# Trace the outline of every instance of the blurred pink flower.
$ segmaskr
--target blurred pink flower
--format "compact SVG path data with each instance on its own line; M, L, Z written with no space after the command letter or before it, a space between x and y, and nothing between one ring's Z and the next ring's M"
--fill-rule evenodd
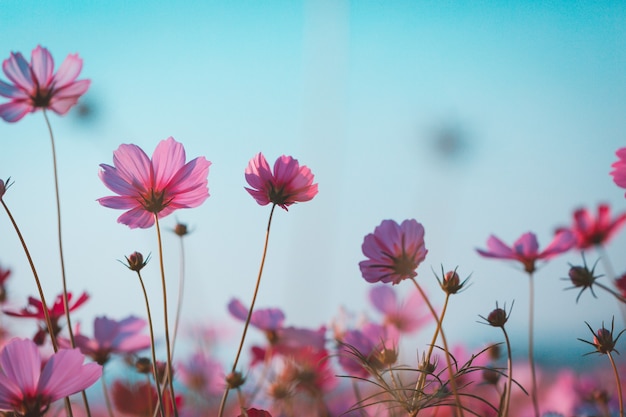
M3 312L9 316L25 318L34 318L40 322L40 329L34 337L35 342L43 345L48 329L45 320L45 316L43 303L39 300L33 297L29 297L27 306L18 311L4 308ZM61 331L59 320L65 317L65 311L63 299L63 295L61 294L56 297L53 307L48 307L48 311L55 336ZM73 311L89 300L89 295L83 292L79 298L74 300L71 292L67 292L69 313Z
M531 273L536 269L535 264L537 260L545 259L546 260L571 249L576 243L576 238L570 231L566 230L557 233L553 240L546 249L540 252L536 235L530 232L524 234L510 247L494 236L490 236L487 242L487 246L488 250L476 249L479 254L486 257L518 261L522 263L526 272Z
M575 236L577 241L576 247L582 250L597 245L602 245L608 242L626 222L626 212L620 214L615 219L611 219L611 210L609 204L599 204L597 208L597 216L595 216L588 210L584 208L577 209L574 213L574 222L570 230ZM568 230L563 228L558 231Z
M305 202L311 200L318 192L318 184L313 184L314 176L308 167L299 165L298 161L290 156L281 156L276 160L272 173L268 163L262 153L258 153L249 163L245 171L245 178L251 188L245 187L252 197L261 205L272 203L288 211L288 206L298 202Z
M150 347L150 339L148 335L140 334L140 332L146 325L146 321L132 316L119 321L103 317L97 317L94 322L94 338L91 339L77 331L74 337L76 347L80 349L82 353L90 357L98 364L103 365L110 359L111 354L130 354ZM67 347L71 346L70 340L60 339L59 341L62 347Z
M245 413L239 415L239 417L272 417L270 413L264 410L260 410L255 408L248 408Z
M371 283L379 282L396 284L405 279L417 276L416 269L425 258L428 251L425 247L423 226L414 219L408 219L399 224L392 220L384 220L372 233L365 236L362 246L362 252L368 259L360 262L359 266L364 279Z
M203 157L196 158L186 163L185 151L182 144L170 137L158 143L151 160L139 146L124 143L114 152L113 165L101 164L100 178L109 189L120 195L100 198L98 202L103 206L115 209L129 209L118 218L118 222L127 225L131 228L148 228L155 223L154 214L162 218L181 208L190 208L199 206L209 197L207 176L211 163Z
M409 333L418 329L432 319L432 316L428 310L420 294L417 290L411 292L409 296L403 301L399 301L396 293L393 288L385 285L380 285L372 288L369 293L369 298L374 308L384 315L384 324L392 327L401 333Z
M0 410L13 411L18 415L33 417L43 416L52 402L86 389L99 379L102 373L102 367L96 363L83 364L84 357L78 349L61 349L50 357L42 368L42 362L38 348L30 339L13 338L0 352Z
M177 374L185 387L205 397L216 397L223 393L226 387L225 378L225 373L221 362L211 357L202 351L197 351L185 362L178 363Z
M616 153L618 160L611 165L613 169L610 173L613 177L615 184L622 188L626 188L626 147L617 150Z
M389 332L389 329L385 326L370 322L365 324L359 329L354 329L348 330L341 335L339 342L338 353L338 359L339 363L344 370L353 376L364 378L370 376L369 369L374 369L387 368L391 363L386 363L390 357L395 360L392 353L397 348L398 344L397 332Z
M56 74L54 74L54 60L47 49L38 46L31 52L31 63L27 62L21 53L11 53L10 57L3 62L3 71L12 84L0 81L0 96L10 98L9 102L0 105L0 117L9 122L17 122L29 112L34 112L40 108L49 109L61 115L67 113L70 109L87 90L90 84L90 80L76 80L82 68L82 59L76 54L69 54L59 67Z

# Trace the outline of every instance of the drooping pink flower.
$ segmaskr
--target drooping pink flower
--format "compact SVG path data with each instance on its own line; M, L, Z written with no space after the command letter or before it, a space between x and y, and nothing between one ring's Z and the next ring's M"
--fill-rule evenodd
M3 71L12 84L0 81L0 96L10 98L9 102L0 105L0 117L9 122L17 122L27 114L42 109L49 109L61 115L66 114L69 110L87 90L90 84L90 80L76 80L82 68L82 59L76 54L69 54L54 75L54 61L49 51L38 45L31 53L31 63L27 62L21 53L11 53L10 57L3 62Z
M372 283L379 282L396 284L405 279L417 276L416 269L425 258L428 251L425 247L423 226L414 219L403 220L400 225L393 220L385 220L375 228L374 232L365 236L362 246L363 253L368 259L360 262L359 266L363 277L366 281Z
M488 238L487 245L488 250L477 249L478 253L485 257L509 260L513 260L521 262L526 272L533 273L536 269L536 261L541 260L546 260L571 249L576 243L576 237L568 230L558 231L552 242L543 251L539 251L539 245L535 234L528 232L524 234L510 247L493 235Z
M12 411L21 416L36 417L43 416L52 402L86 389L101 377L102 369L100 365L94 363L84 364L84 357L78 349L61 349L50 357L42 368L42 361L38 348L31 340L16 338L8 342L0 353L0 410Z
M113 165L101 164L100 178L109 189L120 195L100 198L98 202L103 206L116 209L128 210L118 218L118 222L127 225L131 228L149 228L155 223L154 214L162 218L181 208L191 208L199 206L209 197L207 177L211 163L203 157L196 158L186 163L185 151L182 144L170 137L158 143L151 160L139 146L124 143L114 152Z
M379 285L372 288L369 293L369 298L374 308L384 315L383 322L386 326L390 326L400 333L409 333L416 330L432 319L430 312L426 309L426 305L418 291L412 291L405 301L399 301L397 295L393 288L385 285Z
M318 184L313 184L314 176L308 167L299 165L298 161L290 156L280 156L274 164L273 173L262 153L258 153L255 157L251 159L245 171L245 178L251 188L244 187L260 205L275 204L288 211L288 206L298 202L305 202L311 200L318 192Z
M616 153L618 160L611 165L613 169L610 173L613 177L615 184L622 188L626 188L626 147L617 150Z
M130 354L150 347L150 339L148 335L141 334L140 332L146 325L146 321L132 316L119 321L103 317L97 317L94 322L94 337L90 338L77 331L74 336L75 346L80 349L82 353L90 357L98 364L103 365L109 360L112 354ZM61 346L71 346L71 342L61 339L59 341Z
M33 339L38 343L43 343L48 332L48 328L46 323L43 303L39 300L33 297L29 297L27 306L18 311L7 309L3 310L5 314L15 317L28 318L33 318L39 321L41 327ZM47 307L55 337L61 330L60 320L65 317L65 311L63 299L63 295L61 294L56 297L53 307ZM74 311L89 299L89 295L83 292L79 298L74 300L71 292L67 293L69 313Z
M595 216L588 210L584 208L580 208L575 211L573 216L574 220L572 226L569 230L575 235L577 241L576 248L583 250L593 246L606 244L626 222L626 212L620 214L614 219L611 218L611 212L609 204L599 204L597 210L597 216Z

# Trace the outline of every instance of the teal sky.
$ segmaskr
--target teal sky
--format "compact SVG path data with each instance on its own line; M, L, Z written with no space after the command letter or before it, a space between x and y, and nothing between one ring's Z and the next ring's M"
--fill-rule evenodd
M557 226L568 225L574 208L606 201L617 211L625 210L624 192L608 176L615 150L626 145L626 7L623 2L441 2L311 1L307 2L25 1L0 1L0 59L17 50L27 55L39 44L50 49L58 66L67 54L78 52L84 60L82 76L93 81L82 102L92 111L86 118L73 112L64 117L50 116L58 146L68 280L72 291L89 291L93 301L76 316L86 322L103 313L118 319L131 312L143 316L140 288L134 276L116 261L136 250L156 255L155 230L130 230L114 221L122 213L100 207L94 200L110 193L97 178L98 164L112 162L112 152L122 143L137 143L150 155L159 140L172 136L184 143L190 158L204 154L213 164L209 175L210 199L199 209L185 210L163 220L164 227L173 227L177 218L195 230L186 242L188 275L183 319L221 323L229 297L237 296L248 304L259 264L269 207L259 207L244 190L243 172L251 156L261 150L270 161L282 154L292 155L311 168L321 189L315 200L275 214L265 274L258 305L284 307L290 324L315 325L329 322L341 306L360 313L365 307L369 285L359 276L360 243L384 219L415 218L425 226L428 257L417 272L438 306L443 302L431 271L457 267L462 276L472 274L472 287L454 299L448 314L451 340L478 344L499 337L489 328L476 324L478 314L485 315L499 303L515 301L511 327L520 333L526 330L527 278L509 264L480 258L475 252L492 232L510 244L526 231L535 231L544 247ZM21 225L51 297L60 290L50 147L43 116L38 112L15 124L0 123L0 177L16 180L6 200ZM559 334L565 341L587 336L585 319L595 327L619 314L616 303L604 294L584 294L576 306L576 292L563 292L569 262L580 263L578 254L556 259L537 273L537 315L541 333ZM10 288L19 307L35 289L24 257L6 218L0 224L0 263L16 271ZM172 294L176 292L177 243L170 234L165 245ZM615 269L624 272L624 232L610 244L609 255ZM157 263L153 261L146 273L156 305L159 295ZM396 287L401 293L414 290L408 282Z

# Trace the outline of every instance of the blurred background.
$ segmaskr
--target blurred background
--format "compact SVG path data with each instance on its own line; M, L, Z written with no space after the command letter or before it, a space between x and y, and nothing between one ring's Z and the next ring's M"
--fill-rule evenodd
M490 233L510 244L526 231L535 231L543 248L551 241L555 228L571 224L573 210L607 201L616 213L626 210L624 195L608 175L617 149L626 145L626 3L617 1L594 2L292 1L59 1L1 0L0 5L0 59L14 51L29 55L38 44L50 49L57 68L68 53L78 53L85 60L81 77L93 80L89 91L66 117L49 114L57 143L68 286L75 293L87 291L93 298L73 316L89 330L94 316L146 315L137 277L117 261L137 250L154 258L144 272L156 317L159 321L160 286L155 229L132 230L115 222L122 212L101 207L95 200L111 193L98 178L99 163L112 163L112 152L122 143L136 143L150 155L159 141L171 135L186 146L188 159L203 155L212 162L209 178L210 198L199 208L177 212L161 222L169 232L179 220L193 231L185 240L187 273L182 322L230 328L226 343L233 347L241 328L225 311L232 296L249 305L260 260L269 207L261 207L245 192L244 168L258 151L272 162L282 154L292 155L313 171L320 192L313 201L275 212L258 307L282 307L290 325L315 327L330 323L342 308L377 319L366 298L370 288L359 273L362 240L384 219L416 219L425 226L428 255L417 276L438 307L444 302L433 273L456 268L463 278L471 274L471 286L451 301L445 322L449 341L475 347L502 339L498 330L476 323L498 304L514 305L509 326L518 356L526 350L528 279L517 265L479 257L474 249L483 248ZM0 123L0 177L16 181L5 197L30 247L49 299L61 292L50 140L40 111L12 124ZM595 329L615 316L617 329L625 327L616 301L601 291L583 294L576 304L577 290L565 291L568 263L581 264L581 256L573 252L549 262L536 273L537 354L544 361L563 359L566 348L575 362L591 348L575 338L591 339L585 320ZM0 219L0 265L13 269L7 306L21 308L36 290L25 256L5 214ZM171 305L176 298L179 255L178 237L166 232L164 245ZM610 243L607 256L617 273L626 273L625 230ZM6 325L28 336L35 332L32 322L5 318ZM415 289L408 281L394 287L402 298ZM586 259L592 265L600 255L590 250ZM428 342L431 331L419 336Z

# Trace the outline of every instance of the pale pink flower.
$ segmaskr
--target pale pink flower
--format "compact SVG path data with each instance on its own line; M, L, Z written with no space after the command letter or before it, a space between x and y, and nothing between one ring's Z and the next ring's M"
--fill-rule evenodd
M427 252L424 241L424 227L414 219L408 219L399 224L392 220L384 220L372 233L365 236L362 246L363 253L368 259L360 262L359 266L364 279L371 283L379 282L397 284L404 279L416 277L416 270L420 263L425 259Z
M384 315L383 323L392 327L401 333L409 333L418 329L432 319L432 316L426 307L420 294L417 290L411 292L405 300L401 301L398 298L396 293L393 288L385 285L380 285L372 288L369 293L369 298L374 308Z
M318 184L313 184L314 176L308 167L299 165L298 161L290 156L281 156L276 161L272 172L268 163L262 153L258 153L255 157L251 159L245 171L245 178L251 188L244 187L260 205L275 204L288 211L288 206L295 203L309 201L318 193Z
M575 236L577 240L576 247L582 250L593 246L606 244L626 222L626 212L620 214L614 219L611 218L611 210L609 204L599 204L597 208L597 216L594 216L592 212L584 208L577 209L574 213L573 225L569 229ZM559 230L568 230L564 228Z
M61 349L50 357L42 368L42 361L38 348L30 339L14 338L0 351L0 410L13 411L20 416L37 417L42 416L47 410L52 402L86 389L101 377L102 369L100 365L93 363L83 364L84 357L78 349Z
M38 46L31 52L31 63L27 62L21 53L11 53L10 57L3 62L3 71L12 84L0 81L0 96L10 98L9 102L0 105L0 117L9 122L17 122L28 113L34 112L41 108L49 109L61 115L66 114L69 110L87 90L90 84L90 80L76 80L82 68L82 59L76 54L69 54L54 75L54 60L47 49Z
M539 245L535 234L528 232L524 234L510 247L494 236L490 236L487 242L487 250L477 249L478 253L485 257L519 261L524 266L524 270L529 273L534 272L536 268L535 263L539 260L546 260L571 249L576 243L576 238L568 229L557 233L551 243L543 251L539 251Z
M76 347L80 349L82 353L90 357L98 364L103 365L110 359L111 354L131 354L146 349L150 346L150 336L139 333L146 325L146 321L132 316L119 321L103 317L97 317L94 322L94 337L90 338L76 331L74 338ZM61 345L72 346L68 340L60 339Z
M615 184L622 188L626 188L626 147L617 150L616 153L618 160L611 165L613 169L610 173L613 177Z
M211 163L203 157L196 158L186 163L185 151L182 144L170 137L158 143L151 160L139 146L124 143L114 152L113 165L101 164L100 178L109 189L120 195L100 198L98 202L105 207L128 210L118 218L118 222L127 225L131 228L149 228L155 223L154 215L163 218L178 209L197 207L209 197L207 177Z

